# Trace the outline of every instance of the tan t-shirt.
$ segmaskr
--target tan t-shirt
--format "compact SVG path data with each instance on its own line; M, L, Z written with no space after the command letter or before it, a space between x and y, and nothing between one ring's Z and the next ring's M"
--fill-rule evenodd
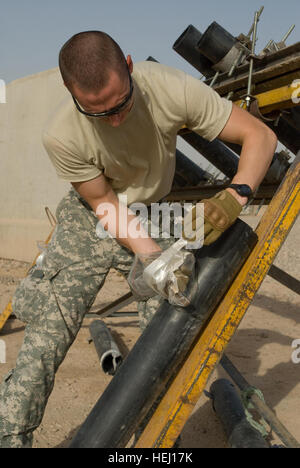
M174 176L176 160L175 154L177 132L184 125L210 141L216 138L223 129L229 118L232 108L232 102L222 98L214 91L202 82L178 70L153 62L148 61L135 64L133 73L134 91L134 104L124 122L118 127L112 127L100 118L86 117L76 109L71 96L66 98L52 118L43 134L43 143L60 178L72 182L86 181L104 174L117 194L127 195L128 204L139 202L148 204L159 200L170 192Z

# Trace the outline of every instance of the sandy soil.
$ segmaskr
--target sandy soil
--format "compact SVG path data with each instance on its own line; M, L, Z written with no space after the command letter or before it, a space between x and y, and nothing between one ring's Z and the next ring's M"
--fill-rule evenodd
M251 384L261 389L268 404L295 437L300 441L300 364L292 363L292 341L300 338L300 323L299 319L300 305L299 296L267 276L227 350L227 355ZM93 319L86 318L76 340L57 374L55 388L49 400L42 426L35 433L34 448L66 448L74 434L88 414L111 379L101 371L94 345L89 343L89 325ZM216 448L228 447L220 422L212 408L211 401L203 394L183 430L180 447L185 448L199 447ZM131 350L140 334L137 316L129 316L125 313L137 311L134 303L123 309L125 317L115 318L108 317L103 320L108 325L124 356ZM26 274L29 264L12 260L0 259L0 311L4 309L21 278ZM0 339L5 341L7 363L0 365L0 380L14 365L24 335L24 327L21 321L10 319L1 332ZM274 263L299 279L300 251L299 247L300 229L299 218ZM100 306L104 306L128 291L127 283L116 272L112 270L96 302ZM212 382L219 377L228 377L220 366L213 373L207 386L208 391ZM276 435L272 434L274 444L280 442Z

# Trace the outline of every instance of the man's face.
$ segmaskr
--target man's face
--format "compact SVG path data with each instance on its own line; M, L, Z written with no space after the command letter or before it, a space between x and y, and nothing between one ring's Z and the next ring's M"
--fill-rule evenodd
M112 71L107 85L98 92L87 92L82 90L75 86L73 87L72 92L73 97L74 97L82 110L88 113L95 114L105 112L118 107L120 105L130 96L131 85L129 73L125 78L119 76L116 72ZM113 127L117 127L120 126L131 109L133 104L133 97L131 97L120 110L118 113L103 117L94 117L106 122ZM128 55L127 61L130 74L132 71L132 63Z

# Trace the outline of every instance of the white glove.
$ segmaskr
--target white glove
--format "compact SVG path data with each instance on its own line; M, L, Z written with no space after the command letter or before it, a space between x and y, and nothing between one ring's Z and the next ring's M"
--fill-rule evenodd
M136 254L127 280L133 294L139 300L145 300L157 294L144 280L143 275L144 269L161 255L161 251L150 254Z
M130 286L134 294L141 298L148 298L156 294L158 294L167 299L172 305L187 306L190 302L184 294L193 271L195 262L195 258L190 252L184 251L179 251L171 247L164 252L156 252L150 255L136 255L128 280Z

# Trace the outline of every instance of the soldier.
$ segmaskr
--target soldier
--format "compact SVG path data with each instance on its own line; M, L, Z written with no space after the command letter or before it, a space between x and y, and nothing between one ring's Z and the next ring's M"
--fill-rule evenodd
M204 200L204 231L206 244L213 242L236 220L252 191L258 187L267 171L275 151L277 140L273 132L261 122L219 95L200 81L178 70L152 62L141 62L134 66L130 54L126 58L117 43L108 34L98 31L89 31L74 35L62 48L59 57L59 66L64 83L70 93L68 99L64 100L50 121L43 135L43 142L59 177L70 182L72 188L58 205L56 214L58 222L41 267L36 265L18 287L13 300L13 310L17 317L26 323L25 336L15 367L4 380L0 388L0 447L32 447L33 432L41 422L46 404L53 387L55 374L77 334L84 318L112 267L128 277L135 254L146 264L172 243L174 239L153 239L137 221L142 236L133 235L128 227L132 221L136 221L135 215L119 201L126 194L128 203L140 202L148 206L160 200L170 192L175 170L176 133L184 125L210 141L216 138L243 145L238 171L232 182L234 186L223 191L209 200ZM156 296L139 302L139 311L143 328L157 309L161 299ZM177 272L179 289L183 291L189 278L187 272ZM192 226L197 222L196 206L192 212ZM106 230L111 236L99 236L99 220L102 233Z

